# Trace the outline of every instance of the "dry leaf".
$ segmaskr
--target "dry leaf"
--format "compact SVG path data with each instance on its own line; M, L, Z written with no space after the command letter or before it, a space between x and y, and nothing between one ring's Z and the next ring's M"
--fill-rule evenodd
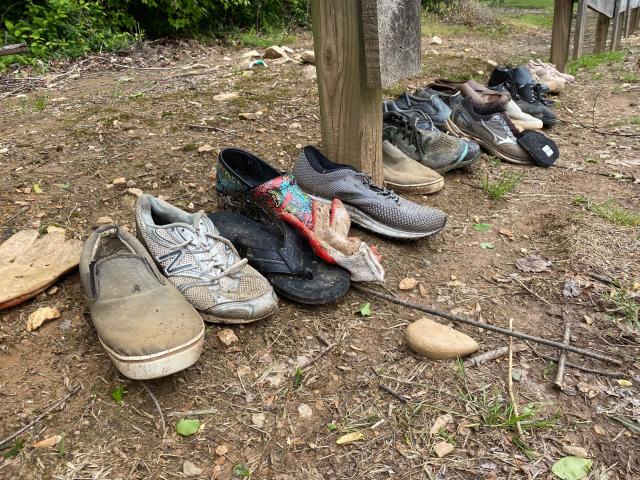
M547 271L549 266L551 266L552 262L541 257L537 255L532 255L525 258L521 258L516 260L515 264L518 270L525 272L532 272L537 273Z
M61 315L60 311L56 308L50 307L41 307L29 315L27 322L26 329L27 333L33 331L37 329L46 321L47 321L59 318Z
M505 228L499 228L498 232L499 234L507 237L512 240L513 240L515 236L514 235L511 231Z
M55 446L61 441L62 437L62 436L58 435L54 435L39 441L32 444L32 447L37 449L54 447Z
M222 330L217 333L217 335L220 341L225 345L229 346L239 340L235 333L234 334L233 330L227 328Z
M617 382L620 385L624 387L630 387L633 385L631 381L624 379L618 379Z
M399 284L399 288L402 290L408 290L413 289L417 284L418 286L418 280L412 277L408 277L403 279L402 279Z
M584 458L589 458L590 456L584 447L572 445L563 445L562 449L564 453L568 455L573 456Z
M206 144L201 146L197 148L198 153L208 153L214 151L214 147L208 144Z
M218 446L217 446L215 450L216 455L221 456L223 456L227 454L229 450L229 448L226 444L222 444Z
M352 432L342 436L337 439L336 442L337 445L342 445L352 443L358 441L364 440L365 439L365 435L361 432L359 431L355 431L357 432Z
M426 298L428 295L428 291L425 285L421 283L418 284L419 291L421 296Z
M450 414L445 414L447 415L442 415L438 417L431 428L429 432L430 435L437 435L441 428L445 428L454 420Z

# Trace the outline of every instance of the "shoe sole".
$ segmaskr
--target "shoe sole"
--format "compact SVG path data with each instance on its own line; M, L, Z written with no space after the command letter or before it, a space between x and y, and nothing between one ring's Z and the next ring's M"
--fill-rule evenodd
M274 314L278 309L277 304L274 309L263 315L259 317L251 318L247 319L241 318L225 318L210 314L205 313L199 310L199 312L203 320L208 323L226 324L233 325L250 324L266 318Z
M525 130L539 130L543 128L544 124L540 121L515 120L511 119L512 123L522 131Z
M444 186L444 179L440 179L432 183L429 183L409 185L404 185L398 184L388 181L384 181L384 186L397 192L413 194L430 194L435 193L441 190Z
M379 222L363 212L345 203L344 205L350 216L352 221L362 227L375 233L389 238L404 239L414 239L428 237L436 234L442 230L446 224L446 219L442 227L435 230L427 232L423 232L407 231L390 227ZM332 201L312 195L309 195L316 201L330 205Z
M132 379L141 380L145 380L164 377L185 369L194 364L202 354L205 328L203 328L199 335L185 344L150 355L134 356L125 356L118 354L112 350L100 339L100 342L106 351L116 368L125 376Z
M498 150L492 145L481 138L475 135L465 132L465 135L469 136L471 139L477 143L487 151L497 157L509 163L520 165L530 165L534 162L530 161L525 161L513 158L503 153Z
M446 127L449 133L450 133L454 136L460 138L470 138L450 119L452 118L448 118L446 121Z

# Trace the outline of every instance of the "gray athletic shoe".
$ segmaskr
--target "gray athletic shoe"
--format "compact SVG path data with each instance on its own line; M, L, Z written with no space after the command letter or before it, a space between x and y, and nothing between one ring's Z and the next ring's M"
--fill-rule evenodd
M516 138L509 125L509 121L506 113L493 111L484 107L475 106L470 97L459 98L452 99L452 107L453 111L452 120L463 133L477 142L490 153L508 162L516 164L531 164L532 160L528 153L519 145Z
M402 110L417 110L421 111L430 117L434 124L441 130L446 131L446 123L452 112L450 107L446 105L444 101L435 92L428 89L421 89L414 95L406 93L401 95L395 100L395 104Z
M231 242L221 236L209 218L202 211L195 214L190 214L149 195L142 195L136 203L136 225L139 238L149 251L168 279L187 299L197 309L205 313L205 320L222 323L249 323L271 315L277 308L277 298L271 286L265 278L247 264L247 259L241 259Z
M389 141L406 155L441 174L451 170L467 166L478 160L481 152L479 147L475 142L453 137L443 133L434 128L429 130L420 129L415 120L400 113L389 111L383 115L383 140Z
M299 186L319 201L329 202L334 198L341 199L350 215L353 222L376 233L393 238L418 238L434 235L444 228L447 218L446 214L439 210L422 206L407 200L386 189L372 184L368 175L359 172L349 166L333 163L314 147L308 145L302 151L296 163L294 171Z

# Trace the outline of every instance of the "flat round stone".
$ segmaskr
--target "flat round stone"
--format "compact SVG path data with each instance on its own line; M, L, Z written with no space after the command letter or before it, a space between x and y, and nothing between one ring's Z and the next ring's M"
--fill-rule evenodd
M427 318L421 318L407 327L405 334L406 341L409 347L416 353L433 360L449 359L453 359L466 356L476 351L479 348L477 342L467 335Z

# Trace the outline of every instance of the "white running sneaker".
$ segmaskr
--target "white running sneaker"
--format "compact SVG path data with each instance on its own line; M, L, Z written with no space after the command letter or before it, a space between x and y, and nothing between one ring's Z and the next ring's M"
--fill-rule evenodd
M263 276L247 264L247 259L241 259L231 242L221 236L209 218L201 211L193 215L149 195L142 195L136 202L136 224L138 236L168 279L187 299L197 309L204 313L204 319L212 322L233 324L248 323L264 318L274 313L277 308L277 298L271 286Z
M510 100L505 109L507 115L515 126L521 131L528 130L539 130L543 128L543 121L532 116L522 111L520 107L512 100Z

